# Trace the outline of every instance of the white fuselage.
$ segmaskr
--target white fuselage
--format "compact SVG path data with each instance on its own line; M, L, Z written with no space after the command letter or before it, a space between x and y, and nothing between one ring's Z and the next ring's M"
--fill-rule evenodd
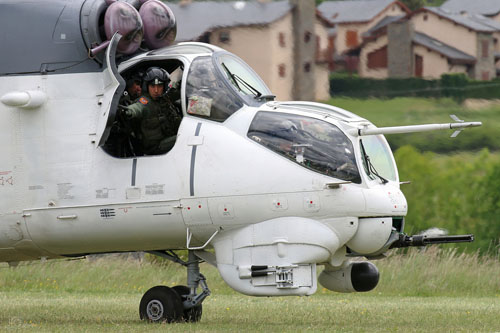
M0 77L0 97L14 91L42 91L48 98L42 106L33 109L0 105L0 262L92 253L185 248L187 229L192 233L191 246L203 244L217 230L226 230L280 217L304 217L335 224L335 219L367 217L384 216L404 216L407 210L406 202L396 181L385 185L362 174L362 184L344 184L335 189L327 188L326 184L340 181L305 168L248 139L247 131L257 111L281 112L269 103L258 108L245 107L222 123L194 117L184 113L175 147L165 155L115 159L95 144L97 125L104 110L105 79L103 73ZM329 121L346 130L356 125L330 117ZM286 111L323 119L322 115L293 109ZM348 137L359 147L358 137ZM362 164L359 152L356 157L358 165Z

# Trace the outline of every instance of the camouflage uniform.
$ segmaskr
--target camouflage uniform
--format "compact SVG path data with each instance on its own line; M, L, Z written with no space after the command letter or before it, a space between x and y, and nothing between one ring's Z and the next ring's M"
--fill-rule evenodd
M163 97L157 100L152 99L148 93L139 98L137 102L129 106L125 112L128 118L139 122L140 131L139 136L142 143L143 152L149 155L160 154L168 152L173 146L175 142L178 128L182 119L176 108L167 97Z

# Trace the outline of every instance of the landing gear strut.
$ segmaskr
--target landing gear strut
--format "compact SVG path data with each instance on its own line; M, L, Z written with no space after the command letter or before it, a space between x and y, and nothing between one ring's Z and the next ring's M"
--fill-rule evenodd
M143 296L140 303L139 312L141 320L146 320L152 322L196 322L200 320L202 315L202 303L206 297L210 295L210 291L207 285L205 277L200 272L199 267L200 259L195 255L193 251L188 251L188 261L186 262L181 259L172 251L152 251L148 253L160 256L180 264L187 268L187 286L180 285L171 288L164 286L157 286L150 289ZM198 287L201 287L201 292L197 293Z

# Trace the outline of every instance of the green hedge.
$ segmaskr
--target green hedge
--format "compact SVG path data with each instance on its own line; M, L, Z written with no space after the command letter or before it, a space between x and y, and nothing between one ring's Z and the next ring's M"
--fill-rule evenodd
M492 81L476 81L470 80L465 74L444 74L439 80L427 80L419 78L406 78L402 79L390 78L382 80L378 79L364 78L343 74L333 73L330 78L330 93L332 97L343 96L357 98L368 98L372 97L381 98L405 97L409 96L420 97L451 97L460 100L468 98L472 98L495 99L500 98L500 79L496 79Z
M430 153L422 153L411 146L405 146L398 149L395 153L400 179L404 181L412 181L407 185L402 185L401 189L404 193L408 202L408 213L406 217L405 232L412 234L434 227L444 228L452 234L474 234L476 240L472 243L466 243L461 246L473 250L480 249L482 253L489 252L496 255L500 255L500 224L498 220L500 213L500 156L485 149L475 153L464 153L445 155Z

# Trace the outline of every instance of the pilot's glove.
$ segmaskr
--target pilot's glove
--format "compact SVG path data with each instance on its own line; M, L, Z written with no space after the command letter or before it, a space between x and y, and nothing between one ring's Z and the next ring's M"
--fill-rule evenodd
M129 119L136 118L142 118L143 106L142 104L135 103L131 105L123 108L123 111L122 111L125 118Z

